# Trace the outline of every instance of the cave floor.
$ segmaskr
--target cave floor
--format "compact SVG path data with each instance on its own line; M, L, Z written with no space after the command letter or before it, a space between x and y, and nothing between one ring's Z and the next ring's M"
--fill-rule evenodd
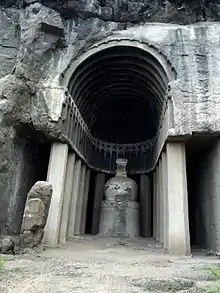
M161 249L160 245L155 243L151 240L140 239L110 238L103 238L95 236L86 236L82 237L76 237L71 241L57 248L30 250L23 254L9 255L0 255L0 293L41 293L97 292L116 292L124 293L145 292L196 292L200 293L204 292L215 293L220 292L220 262L216 257L208 256L204 253L196 253L191 257L170 256Z

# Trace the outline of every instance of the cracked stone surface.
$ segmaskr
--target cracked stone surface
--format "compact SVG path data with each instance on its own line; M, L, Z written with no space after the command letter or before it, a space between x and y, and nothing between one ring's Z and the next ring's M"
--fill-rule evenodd
M219 10L220 8L218 0L195 0L191 1L187 0L183 1L179 0L121 0L116 1L108 0L97 0L93 1L87 0L61 0L57 1L45 0L38 1L34 0L4 0L3 4L6 8L11 7L24 8L35 3L42 3L42 4L58 11L66 18L79 17L84 19L93 18L99 18L105 21L126 22L140 23L141 22L151 21L168 22L185 24L198 21L211 20L219 20Z
M120 293L135 292L166 292L201 293L203 288L220 285L215 279L211 273L211 268L217 268L220 264L216 258L198 254L191 258L187 257L169 256L161 250L160 246L148 240L105 238L86 236L77 238L59 248L50 249L43 251L28 252L28 254L12 256L4 256L5 262L2 273L0 275L0 293L14 293L19 292L26 293L51 292L55 293L78 292L116 292Z

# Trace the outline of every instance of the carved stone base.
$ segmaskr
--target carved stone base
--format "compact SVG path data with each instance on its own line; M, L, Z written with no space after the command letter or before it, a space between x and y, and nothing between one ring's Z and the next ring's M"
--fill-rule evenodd
M101 208L100 223L99 230L99 234L103 236L109 236L130 237L140 237L139 222L139 205L137 202L121 201L115 202L117 201L110 201L104 200L106 201L102 201Z

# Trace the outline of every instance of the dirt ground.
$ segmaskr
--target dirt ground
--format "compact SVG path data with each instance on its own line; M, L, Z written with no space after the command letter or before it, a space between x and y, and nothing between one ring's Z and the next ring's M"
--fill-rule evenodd
M133 239L105 238L87 236L76 238L62 246L58 248L29 251L23 254L9 255L0 255L0 293L50 293L91 292L101 293L112 292L116 293L155 292L179 292L192 293L197 292L220 293L220 262L216 257L212 257L199 253L194 254L193 257L185 257L171 256L162 251L159 245L154 243L150 240Z

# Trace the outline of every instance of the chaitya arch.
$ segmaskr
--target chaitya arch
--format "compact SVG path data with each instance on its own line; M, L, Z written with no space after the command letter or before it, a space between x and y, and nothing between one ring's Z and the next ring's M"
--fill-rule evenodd
M52 145L50 157L50 163L54 158L54 163L49 168L50 180L60 188L59 202L63 202L64 208L57 207L57 202L55 197L51 208L43 242L56 243L70 239L75 235L106 233L106 221L112 227L105 209L113 208L118 211L118 205L117 200L113 203L107 195L106 190L110 179L114 173L119 174L121 166L116 169L116 163L127 164L126 172L122 173L128 175L138 190L133 197L134 202L125 201L126 212L122 214L130 215L131 220L131 227L136 227L125 235L151 237L162 242L165 249L188 254L190 250L189 233L189 226L186 220L188 215L187 204L185 156L185 146L183 142L178 143L168 141L169 125L169 108L168 97L170 90L170 83L177 78L177 74L166 56L154 46L134 40L123 39L117 40L108 39L85 50L83 54L74 56L73 61L62 76L61 84L66 90L66 98L63 104L60 122L61 131L69 141L70 149L66 144ZM63 181L67 190L61 191L62 186L57 183L58 175L51 169L56 169L57 159L66 158L67 162L61 162L63 169L67 167L66 175L62 179L72 178L68 185ZM50 227L54 227L53 216L56 211L63 214L57 221L56 234L52 234ZM111 221L123 224L130 222L115 215L112 210ZM71 165L75 172L68 171ZM181 228L176 234L176 225ZM130 188L123 191L125 195ZM121 227L116 233L120 232Z
M158 139L161 134L161 127L163 126L167 107L167 91L169 82L176 78L175 70L165 56L152 45L134 40L124 39L110 39L94 45L85 53L75 59L67 69L63 76L61 83L68 89L67 99L64 104L62 116L69 116L63 126L68 128L70 139L90 167L107 172L115 172L115 159L120 156L127 158L129 163L128 167L131 173L137 173L149 171L154 167L161 148L166 138L166 133L162 133L163 138L158 146Z

